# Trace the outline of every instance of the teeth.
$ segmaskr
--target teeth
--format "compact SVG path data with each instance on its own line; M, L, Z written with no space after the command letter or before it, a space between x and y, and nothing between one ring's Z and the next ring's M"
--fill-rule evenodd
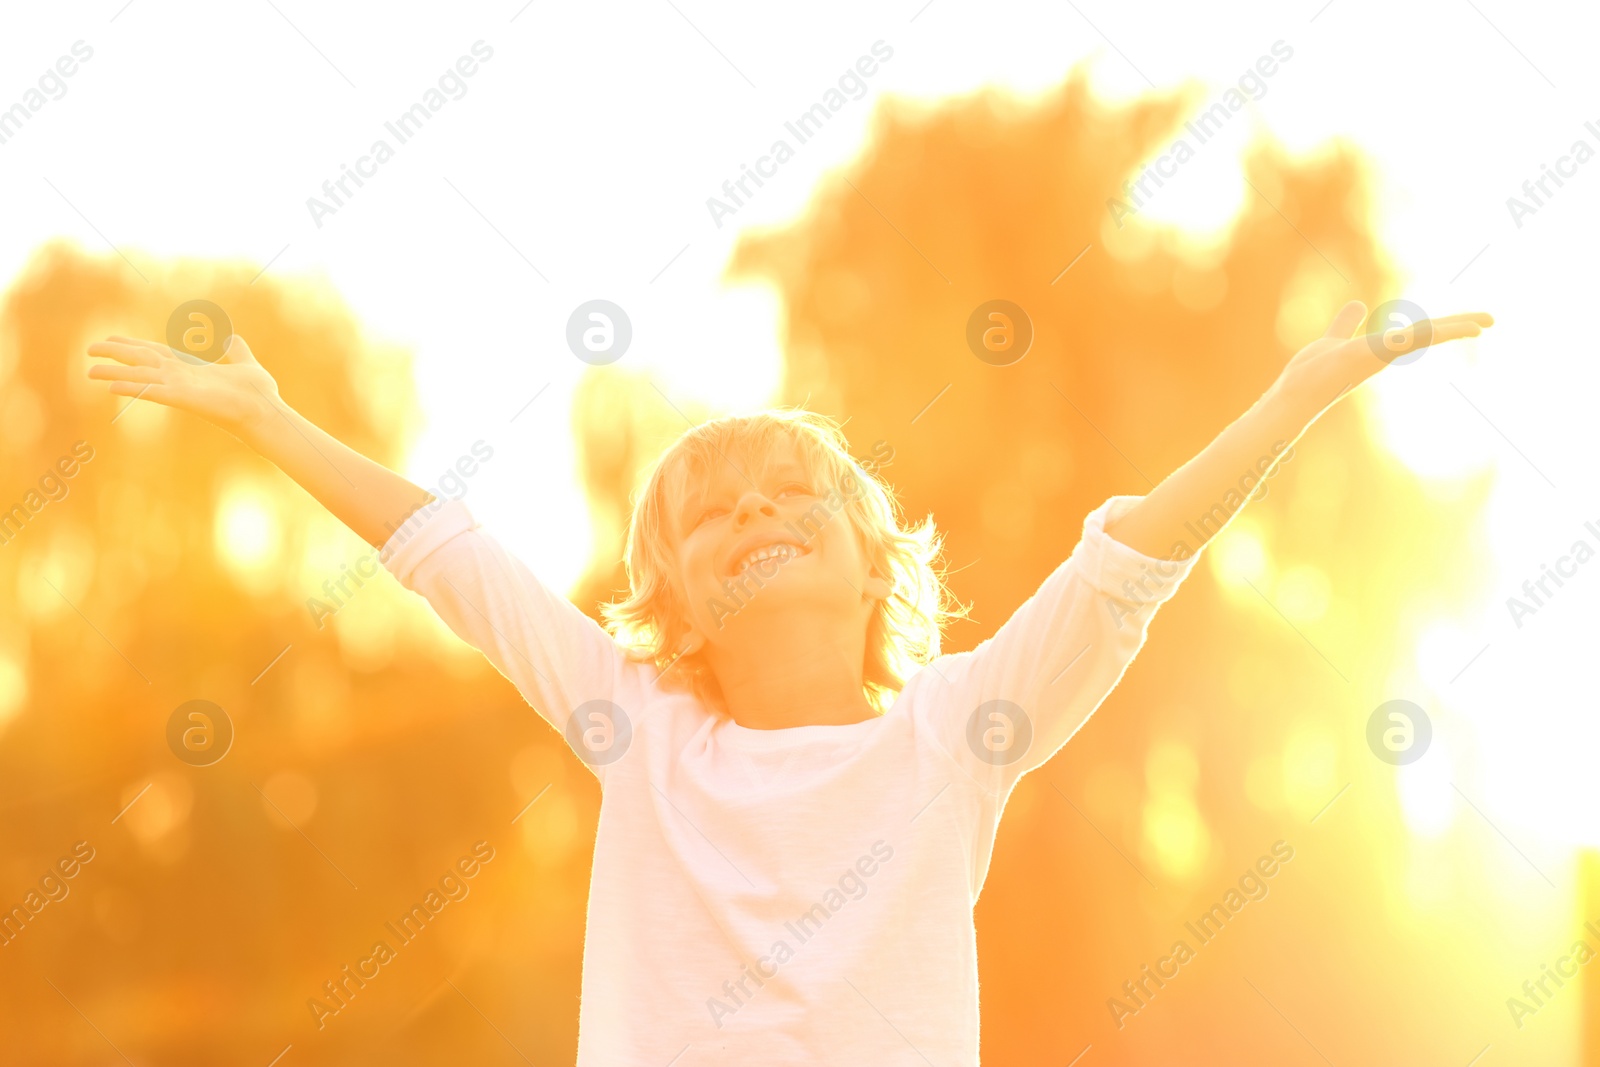
M782 562L799 554L799 550L792 546L785 543L779 543L754 550L741 560L736 569L737 574L760 562L770 559L776 559Z

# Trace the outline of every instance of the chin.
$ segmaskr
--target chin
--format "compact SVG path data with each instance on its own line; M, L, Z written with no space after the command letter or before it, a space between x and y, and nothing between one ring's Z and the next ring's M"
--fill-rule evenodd
M828 574L786 574L781 571L771 579L761 579L760 585L752 575L742 584L731 581L708 600L713 611L712 625L719 629L727 629L744 617L769 621L777 616L800 609L834 607L844 619L855 601L843 576Z

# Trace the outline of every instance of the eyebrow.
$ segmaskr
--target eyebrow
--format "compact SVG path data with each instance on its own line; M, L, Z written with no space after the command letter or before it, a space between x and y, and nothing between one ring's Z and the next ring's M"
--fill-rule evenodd
M792 477L802 480L810 480L811 474L805 467L792 461L786 461L779 466L771 468L769 472L779 477Z

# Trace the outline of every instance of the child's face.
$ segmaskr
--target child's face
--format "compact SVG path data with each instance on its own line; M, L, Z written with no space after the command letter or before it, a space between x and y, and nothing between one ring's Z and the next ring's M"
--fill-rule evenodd
M689 611L690 626L712 646L730 647L751 636L769 637L788 620L814 635L816 622L836 623L841 637L864 627L876 600L889 596L889 585L875 574L845 511L846 502L863 490L858 481L825 485L807 467L794 443L784 442L759 462L734 456L711 471L707 478L690 486L674 515L680 583Z

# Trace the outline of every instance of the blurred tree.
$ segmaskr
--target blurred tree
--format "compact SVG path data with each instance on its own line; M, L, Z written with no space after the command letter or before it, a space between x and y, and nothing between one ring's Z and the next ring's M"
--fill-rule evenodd
M173 307L196 296L222 304L297 406L352 446L396 464L416 423L406 360L373 347L324 286L261 277L252 265L175 264L141 283L120 260L55 246L40 251L0 306L0 508L20 499L80 440L95 454L0 552L0 901L18 900L74 841L89 840L97 856L0 956L0 1034L17 1062L103 1062L108 1039L136 1060L267 1062L290 1042L297 1063L485 1061L507 1053L487 1017L530 1059L563 1063L572 1057L594 784L500 678L387 579L365 586L319 631L304 603L367 549L237 443L191 418L114 397L83 378L85 343L111 332L161 337ZM1512 944L1492 869L1505 855L1476 825L1432 846L1405 829L1390 770L1364 750L1366 716L1415 677L1408 653L1419 627L1472 601L1483 560L1466 537L1486 489L1481 479L1436 495L1368 439L1361 395L1326 417L1155 622L1151 643L1080 737L1014 795L979 910L986 1063L1065 1062L1093 1043L1092 1063L1312 1061L1308 1042L1334 1062L1468 1060L1489 1040L1511 1039L1502 1006L1543 949ZM1269 141L1251 148L1245 209L1214 245L1135 216L1117 228L1105 206L1198 104L1194 89L1107 108L1079 75L1027 104L991 91L932 105L885 102L868 148L791 228L746 236L728 276L770 279L786 302L786 397L845 418L858 455L883 439L896 450L888 473L914 516L931 510L947 533L956 594L976 607L946 645L968 649L990 634L1074 546L1085 514L1112 493L1144 493L1242 411L1345 299L1378 303L1395 281L1370 232L1368 179L1351 149L1293 161ZM621 589L620 539L637 473L683 425L642 377L606 367L580 390L575 420L598 533L583 609ZM498 850L472 890L319 1032L305 1006L479 838ZM1254 903L1120 1031L1105 1006L1280 838L1296 852ZM165 747L167 717L193 697L221 704L238 730L232 751L213 767L185 766ZM1012 367L986 366L964 344L972 310L997 297L1024 307L1036 332L1030 352ZM1554 1062L1569 1035L1535 1026L1515 1037L1530 1062Z
M296 1063L481 1061L501 1039L443 981L448 975L543 1061L572 1059L586 869L582 842L594 823L597 793L554 735L479 656L448 636L423 602L384 576L356 588L319 630L307 605L372 550L232 437L186 414L117 396L84 377L86 344L111 332L162 339L172 310L196 297L222 305L296 407L355 448L398 467L419 419L406 355L374 346L324 285L257 276L253 264L175 263L140 280L119 260L58 244L39 250L0 307L0 508L21 500L81 440L94 453L0 551L0 904L15 904L77 840L88 841L96 856L0 953L0 1044L5 1062L105 1063L110 1041L136 1060L172 1063L267 1062L291 1042ZM480 838L498 850L472 889L319 1032L305 1002L354 962ZM230 751L212 766L188 766L167 749L168 716L195 697L219 704L237 731ZM547 784L551 793L514 826L510 819Z

